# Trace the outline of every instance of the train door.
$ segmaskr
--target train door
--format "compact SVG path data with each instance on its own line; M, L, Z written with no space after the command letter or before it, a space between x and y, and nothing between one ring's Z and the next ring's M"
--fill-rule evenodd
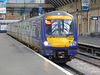
M19 30L18 28L19 32L18 30L19 40L21 40L21 26L19 21Z
M30 27L31 25L30 34L30 41L32 47L35 43L34 38L37 36L35 34L36 24L34 19L33 21L31 21L30 25L31 23ZM33 42L34 42L34 43L33 44Z
M30 27L30 22L28 22L28 44L31 45L30 40L30 31L31 25Z
M33 24L31 20L30 25L30 45L33 46L32 36Z
M38 18L35 22L36 26L35 27L35 31L34 29L35 33L35 38L37 38L33 41L35 41L35 45L36 47L40 45L38 45L39 43L38 44L39 38L39 21Z
M28 21L26 24L26 38L28 45L30 42L29 43L30 32L30 25Z
M39 39L35 42L37 42L37 45L40 49L41 43L41 22L40 18L37 22L36 31L35 29L36 37L37 38Z
M22 41L26 40L24 39L25 29L25 25L23 21L22 24Z

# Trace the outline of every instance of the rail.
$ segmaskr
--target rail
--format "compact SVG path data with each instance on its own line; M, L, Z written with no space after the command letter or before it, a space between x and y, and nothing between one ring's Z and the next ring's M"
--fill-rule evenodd
M95 66L100 67L100 57L93 56L85 53L78 52L78 55L74 57L80 60L84 61Z
M99 56L100 58L100 46L88 44L83 43L85 44L79 43L78 46L78 50L81 51L86 52L93 55L94 56Z

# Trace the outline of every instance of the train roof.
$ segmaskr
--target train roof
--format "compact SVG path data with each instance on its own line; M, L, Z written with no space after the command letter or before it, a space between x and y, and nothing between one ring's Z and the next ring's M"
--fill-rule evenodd
M62 11L51 11L53 12L49 12L45 14L38 16L34 17L24 20L21 21L27 21L25 20L30 21L34 19L42 18L46 18L47 16L58 15L64 15L69 16L73 18L74 18L72 15L66 12Z
M41 18L46 18L47 16L58 15L62 15L69 16L73 18L74 18L72 15L66 12L62 11L51 11L53 12L49 12L45 14L38 16L33 17L28 19L17 21L18 22L30 21L36 19L34 20ZM13 23L15 23L14 21Z
M0 20L0 23L8 23L17 22L21 20Z
M48 16L57 15L62 15L69 16L73 18L74 18L72 15L66 12L62 11L54 11L47 13L42 17L45 18Z

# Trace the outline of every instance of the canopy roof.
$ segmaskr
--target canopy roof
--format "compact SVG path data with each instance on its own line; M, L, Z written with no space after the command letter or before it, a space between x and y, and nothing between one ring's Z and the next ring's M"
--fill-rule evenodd
M47 2L45 3L51 4L56 8L69 4L71 4L71 3L79 1L80 0L44 0Z

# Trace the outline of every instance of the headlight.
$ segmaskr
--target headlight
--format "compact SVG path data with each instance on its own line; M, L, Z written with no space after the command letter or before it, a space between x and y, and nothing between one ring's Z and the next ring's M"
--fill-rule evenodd
M72 42L71 44L70 42L70 46L73 46Z
M47 42L49 41L44 41L44 45L47 46L51 46L51 43Z
M76 46L77 44L76 40L75 42L74 40L71 44L70 42L70 46Z
M75 41L73 41L73 46L76 46L77 44L77 42Z

